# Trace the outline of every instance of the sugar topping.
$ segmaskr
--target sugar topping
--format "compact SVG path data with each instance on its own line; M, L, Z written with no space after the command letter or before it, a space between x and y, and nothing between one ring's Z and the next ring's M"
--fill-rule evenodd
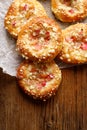
M86 31L86 27L87 25L86 24L78 23L80 24L73 25L69 27L63 31L64 36L63 45L63 49L60 57L62 60L65 59L64 61L67 61L72 63L76 62L78 63L82 63L87 62L87 56L86 58L87 54L87 40Z
M61 81L61 72L56 63L54 61L49 63L43 64L39 64L32 62L25 62L23 63L19 66L17 75L20 87L22 87L22 88L25 92L26 93L29 95L33 96L34 100L36 98L43 99L44 101L48 98L53 95L55 95L55 93Z

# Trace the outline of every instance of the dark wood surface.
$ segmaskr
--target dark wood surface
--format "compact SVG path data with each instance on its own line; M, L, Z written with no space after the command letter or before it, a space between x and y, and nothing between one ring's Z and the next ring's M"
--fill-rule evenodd
M0 130L87 130L87 65L82 65L84 66L75 67L67 69L62 70L62 73L63 77L62 82L55 97L53 97L46 102L38 102L31 99L24 94L19 88L17 84L16 78L8 76L8 75L2 73L1 69L0 72Z

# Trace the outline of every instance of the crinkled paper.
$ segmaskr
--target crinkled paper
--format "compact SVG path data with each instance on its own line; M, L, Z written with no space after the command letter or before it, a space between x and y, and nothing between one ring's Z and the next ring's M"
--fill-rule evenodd
M16 39L15 41L5 29L4 26L4 18L9 6L10 6L10 5L12 1L13 0L0 0L0 66L3 70L3 72L8 74L12 76L16 76L16 70L18 66L21 62L22 60L21 55L20 57L16 51L15 47L16 43ZM50 17L54 19L55 19L51 11L50 6L50 0L44 1L38 0L42 3L46 10L49 16ZM58 63L58 64L60 68L63 68L70 67L70 65L67 65L61 62ZM70 25L66 23L62 23L59 21L57 21L62 28L66 28L66 27ZM86 22L86 21L87 20L83 21Z

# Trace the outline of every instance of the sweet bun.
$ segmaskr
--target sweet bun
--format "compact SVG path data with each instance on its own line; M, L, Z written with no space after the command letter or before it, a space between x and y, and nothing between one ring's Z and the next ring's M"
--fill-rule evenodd
M87 24L79 23L77 23L77 24L69 26L69 27L64 30L63 31L63 46L62 51L60 57L60 59L64 61L64 62L78 64L83 63L87 63Z
M38 1L34 0L14 0L10 6L5 17L5 19L4 23L5 27L10 34L15 38L17 38L18 34L20 31L23 25L25 25L27 21L31 19L32 17L37 16L45 16L47 15L43 7Z
M61 82L62 74L61 76L61 71L57 65L54 61L52 61L48 63L43 64L39 63L39 64L33 62L27 61L25 61L18 67L17 72L17 77L19 85L20 88L28 95L29 95L35 99L40 99L45 101L47 99L53 95L55 95L55 93L57 90Z
M17 49L22 56L26 59L27 59L39 62L47 62L53 60L57 55L58 54L60 53L62 46L62 32L60 28L56 22L50 18L44 16L42 17L36 17L28 22L22 29L19 34L18 36L17 45Z
M87 16L87 1L85 0L79 0L81 1L77 0L51 0L51 7L52 11L57 19L58 19L64 22L74 22L80 20L81 20Z

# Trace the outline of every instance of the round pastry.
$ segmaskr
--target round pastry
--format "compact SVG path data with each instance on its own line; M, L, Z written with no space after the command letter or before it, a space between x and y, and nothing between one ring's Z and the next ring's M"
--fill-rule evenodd
M5 22L4 20L5 27L11 35L15 38L17 38L18 34L20 31L23 25L27 23L26 22L32 18L32 17L37 16L45 16L47 15L43 7L38 1L34 0L14 0L9 8L7 13L5 17Z
M62 39L61 30L57 23L53 20L47 17L37 17L31 20L23 27L18 36L17 45L17 49L22 56L26 59L35 60L33 61L42 62L42 61L46 62L50 61L55 58L60 51L61 51L62 45L61 43Z
M64 30L63 31L63 46L60 58L62 60L65 62L70 63L74 63L76 64L83 63L87 62L87 24L79 23L78 24L72 25L67 28Z
M39 64L33 62L25 61L18 67L17 73L17 77L20 88L27 94L31 96L36 99L41 99L45 101L45 100L53 95L55 95L55 93L57 90L60 84L61 80L61 71L57 65L54 61L44 64L39 63Z
M74 22L82 19L86 17L87 15L87 1L85 0L51 0L51 4L52 8L51 6L53 12L56 17L57 18L62 21L65 22Z

